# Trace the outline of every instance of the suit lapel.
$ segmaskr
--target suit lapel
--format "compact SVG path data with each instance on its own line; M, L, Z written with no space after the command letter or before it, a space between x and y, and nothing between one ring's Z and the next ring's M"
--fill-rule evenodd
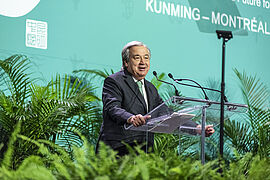
M144 98L141 93L139 89L137 84L135 82L130 73L126 71L124 71L125 76L124 74L125 79L124 80L132 91L133 91L134 94L139 100L143 105L146 113L147 111L146 104Z

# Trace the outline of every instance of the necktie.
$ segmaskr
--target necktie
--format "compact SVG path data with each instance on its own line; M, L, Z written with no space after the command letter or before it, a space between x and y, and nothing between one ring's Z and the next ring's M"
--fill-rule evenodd
M143 86L142 81L138 81L136 82L142 95L144 96L143 89L142 84Z

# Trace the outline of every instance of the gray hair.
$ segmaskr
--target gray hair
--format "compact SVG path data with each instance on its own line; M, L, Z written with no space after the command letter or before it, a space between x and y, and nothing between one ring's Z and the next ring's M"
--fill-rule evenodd
M129 62L129 55L130 51L129 51L131 47L136 46L143 46L147 48L149 52L150 58L151 56L151 52L149 48L142 42L138 41L132 41L128 43L127 43L122 50L122 69L126 68L125 66L125 62Z

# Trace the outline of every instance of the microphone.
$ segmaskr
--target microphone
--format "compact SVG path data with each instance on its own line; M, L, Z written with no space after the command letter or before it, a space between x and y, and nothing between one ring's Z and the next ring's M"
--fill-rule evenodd
M153 71L153 75L155 76L158 81L168 84L173 86L175 90L175 94L176 96L180 96L178 91L174 84L161 80L157 77L157 75L156 71Z
M190 79L174 79L171 73L170 73L167 75L177 83L180 84L184 85L182 84L184 83L180 83L177 81L190 81L198 85L197 86L193 86L191 85L189 86L200 88L203 92L206 100L210 100L209 99L201 85L195 81Z
M177 83L181 85L183 85L197 88L201 88L203 90L204 89L217 92L221 93L221 91L219 90L214 89L210 88L207 88L205 87L192 85L178 82L178 81L183 80L185 79L174 79L171 73L170 73L167 75ZM227 98L224 94L224 101L227 102L228 102Z

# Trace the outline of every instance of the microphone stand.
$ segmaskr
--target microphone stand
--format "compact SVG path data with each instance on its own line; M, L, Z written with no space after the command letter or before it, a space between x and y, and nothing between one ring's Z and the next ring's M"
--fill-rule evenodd
M222 65L221 82L221 98L220 115L220 157L223 158L224 141L223 136L224 138L224 106L225 82L225 54L226 42L228 42L232 37L233 39L232 32L230 31L222 31L218 30L216 31L218 38L219 39L223 38L222 49Z

